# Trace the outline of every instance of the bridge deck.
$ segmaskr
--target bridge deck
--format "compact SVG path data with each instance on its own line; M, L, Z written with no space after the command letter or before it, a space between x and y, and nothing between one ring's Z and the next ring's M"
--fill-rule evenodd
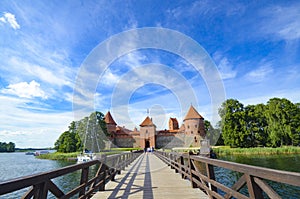
M174 199L178 198L183 199L181 198L190 199L194 198L201 199L208 198L208 196L199 189L195 189L191 188L191 183L187 180L183 180L179 174L177 174L158 158L153 154L149 153L145 153L138 158L124 171L122 171L122 174L116 176L114 182L110 181L105 187L105 191L97 192L92 198L96 199L111 198L149 199L154 198L170 198Z

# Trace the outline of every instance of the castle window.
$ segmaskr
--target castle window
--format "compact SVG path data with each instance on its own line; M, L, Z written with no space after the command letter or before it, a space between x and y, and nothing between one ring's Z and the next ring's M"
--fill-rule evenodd
M146 130L146 134L148 134L148 130Z
M195 128L197 128L197 125L195 125Z
M193 131L191 131L191 134L193 134Z
M187 127L189 130L189 125Z

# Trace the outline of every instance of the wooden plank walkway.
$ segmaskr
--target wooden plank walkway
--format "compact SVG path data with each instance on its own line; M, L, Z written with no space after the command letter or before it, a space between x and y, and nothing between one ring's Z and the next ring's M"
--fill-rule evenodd
M105 187L105 191L98 192L91 198L95 199L99 199L108 198L115 199L119 198L124 199L130 198L131 199L166 199L170 198L175 199L205 199L209 197L199 189L192 189L190 181L182 179L180 174L177 173L169 167L153 154L151 153L145 153L138 158L119 175L115 176L115 181L110 181Z

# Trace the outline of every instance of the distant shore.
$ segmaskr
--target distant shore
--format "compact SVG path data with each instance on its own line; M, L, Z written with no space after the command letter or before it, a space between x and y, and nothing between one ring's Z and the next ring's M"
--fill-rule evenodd
M76 161L77 157L77 155L81 154L81 152L64 153L58 152L53 152L55 153L42 154L44 155L36 156L36 157L40 159L56 160L67 161ZM141 149L137 148L112 148L114 149L104 151L99 153L100 154L104 154L109 155L116 154L128 151L139 150Z

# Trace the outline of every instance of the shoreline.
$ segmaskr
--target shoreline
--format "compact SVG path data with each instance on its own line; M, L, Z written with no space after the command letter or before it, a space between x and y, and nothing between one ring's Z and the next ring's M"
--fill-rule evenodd
M244 148L231 148L227 146L221 146L219 147L213 147L214 152L218 155L244 155L248 156L253 155L265 155L284 154L300 154L300 147L292 146L285 146L276 148L268 147L264 147Z

